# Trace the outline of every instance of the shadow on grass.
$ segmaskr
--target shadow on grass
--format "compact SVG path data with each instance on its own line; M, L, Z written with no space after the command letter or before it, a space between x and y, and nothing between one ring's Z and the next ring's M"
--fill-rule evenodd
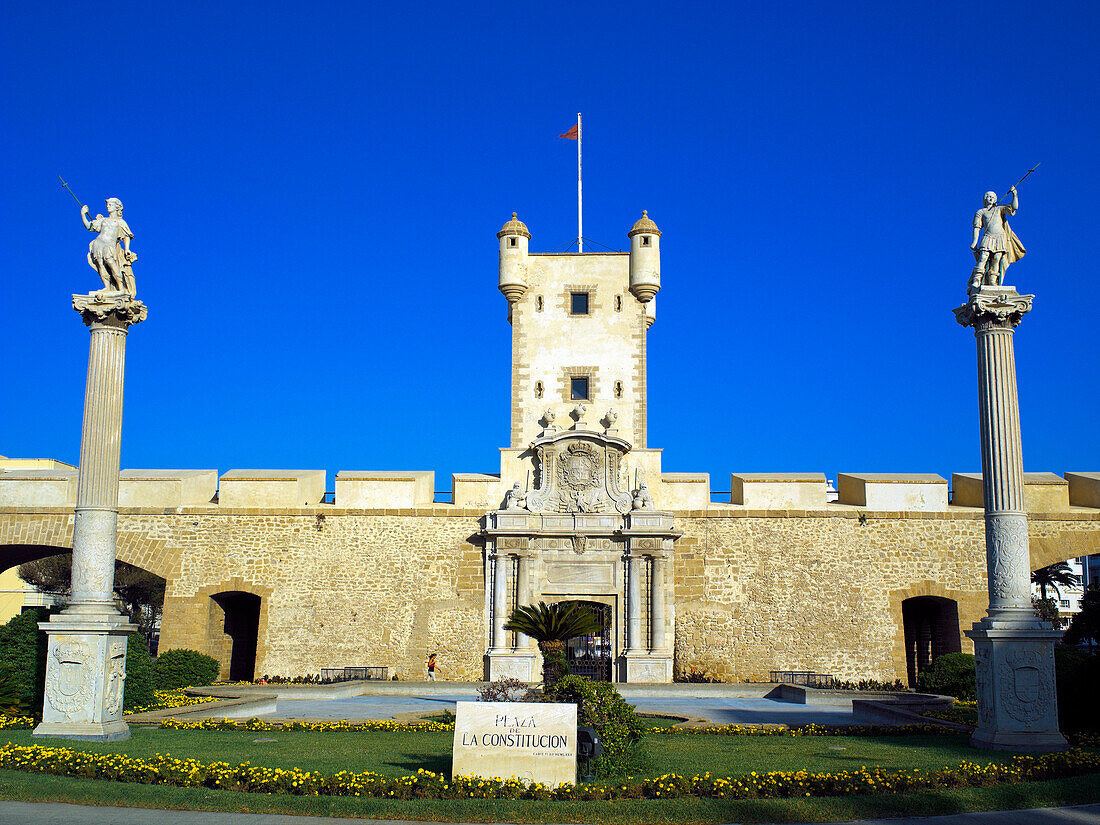
M452 769L452 754L412 753L394 754L392 759L382 763L403 769L408 773L414 773L419 769L424 769L449 777Z

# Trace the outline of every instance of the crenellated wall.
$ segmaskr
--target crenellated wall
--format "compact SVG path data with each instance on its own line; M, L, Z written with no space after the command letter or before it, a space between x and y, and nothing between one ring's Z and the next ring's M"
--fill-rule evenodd
M217 655L228 673L228 642L214 596L241 590L261 597L255 674L316 674L322 667L388 665L403 679L422 678L426 654L437 651L444 679L481 679L488 640L485 561L480 519L489 508L434 503L365 509L332 504L240 506L212 503L211 472L188 471L176 485L159 473L132 471L122 477L122 495L163 494L164 505L122 506L119 523L119 558L167 579L161 647L190 647ZM799 510L791 503L820 479L803 474L787 479L773 475L743 476L742 494L761 483L777 506L756 509L742 504L710 504L705 475L674 475L676 529L683 531L673 550L671 618L678 672L694 666L729 679L767 679L769 669L825 671L844 678L906 678L900 603L911 596L938 595L958 602L961 630L978 618L987 606L982 508L952 504L929 510L926 489L941 486L934 479L864 477L863 497L874 502L873 484L894 484L887 496L904 505L906 484L916 486L913 509L878 510L868 504L836 502ZM1033 568L1075 556L1100 553L1099 473L1073 473L1061 486L1046 475L1035 477L1043 492L1028 502ZM39 480L24 484L22 469L0 476L0 568L71 547L73 514L71 504L37 503ZM340 475L376 500L390 483L405 503L423 498L427 483L419 473ZM235 474L233 484L266 486L282 500L286 488L321 496L307 485L267 473ZM1069 503L1048 493L1061 489Z

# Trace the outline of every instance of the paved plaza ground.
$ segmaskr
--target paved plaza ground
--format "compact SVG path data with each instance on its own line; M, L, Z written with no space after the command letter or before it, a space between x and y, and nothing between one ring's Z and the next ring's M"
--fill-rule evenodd
M851 724L855 722L850 706L810 706L762 698L677 696L632 696L628 689L622 693L642 713L701 717L712 722L724 724L786 724L792 726L811 724ZM427 690L422 695L406 696L392 696L376 695L327 700L320 699L298 700L279 698L275 712L264 715L271 718L324 719L389 719L401 713L454 709L456 701L472 701L476 699L476 691L437 693Z
M158 825L264 825L348 825L352 823L373 823L377 825L407 825L407 821L354 819L326 817L304 817L276 814L248 814L190 811L153 811L142 809L84 806L55 803L25 803L0 801L0 821L6 825L146 825L155 818ZM1100 804L1062 808L961 814L947 816L853 821L834 825L1098 825L1100 821Z

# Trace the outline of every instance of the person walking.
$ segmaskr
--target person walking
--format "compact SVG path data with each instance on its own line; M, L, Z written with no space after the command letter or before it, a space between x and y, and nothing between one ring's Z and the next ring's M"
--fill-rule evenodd
M427 662L427 677L428 681L436 681L435 673L437 668L437 654L433 652L429 656Z

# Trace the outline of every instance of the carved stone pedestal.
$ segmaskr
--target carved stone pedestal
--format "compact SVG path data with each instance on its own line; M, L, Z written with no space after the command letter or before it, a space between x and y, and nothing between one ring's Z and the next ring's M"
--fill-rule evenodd
M629 683L671 683L673 679L673 658L671 654L635 653L629 651L622 656L620 665L621 681Z
M1068 745L1059 730L1054 673L1053 644L1062 635L1036 620L1029 628L987 617L965 633L975 644L979 714L979 726L970 739L973 746L999 750L1050 751L1064 750Z
M42 722L34 729L34 736L101 741L120 741L130 738L129 728L122 719L125 678L126 647L129 634L137 629L120 615L89 617L59 614L39 626L48 634L48 661Z
M505 678L513 678L526 683L538 682L542 680L540 656L535 652L521 652L520 650L504 652L496 652L491 650L487 656L489 680L493 681Z

